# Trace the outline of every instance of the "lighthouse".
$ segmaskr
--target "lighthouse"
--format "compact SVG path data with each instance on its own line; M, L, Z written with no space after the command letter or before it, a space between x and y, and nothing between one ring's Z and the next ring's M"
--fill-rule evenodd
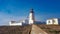
M29 15L29 24L33 24L35 20L34 17L34 13L33 9L31 9Z

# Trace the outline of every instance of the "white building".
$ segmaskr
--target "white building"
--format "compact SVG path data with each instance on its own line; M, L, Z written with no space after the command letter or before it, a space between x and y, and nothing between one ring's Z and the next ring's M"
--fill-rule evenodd
M22 26L22 22L10 21L9 24L11 26L18 26L18 25Z
M18 21L17 22L15 21L10 21L9 24L11 26L19 26L17 25L21 26L26 24L30 24L28 22L28 20L22 20Z
M30 11L28 20L24 19L26 20L18 21L19 22L14 21L10 21L9 24L11 26L21 25L20 26L27 24L31 24L30 25L34 23L35 19L34 18L34 13L32 8Z
M47 25L56 25L60 24L60 19L56 18L51 18L53 19L48 19L46 22Z
M34 13L33 9L30 10L29 19L29 24L33 24L35 22Z

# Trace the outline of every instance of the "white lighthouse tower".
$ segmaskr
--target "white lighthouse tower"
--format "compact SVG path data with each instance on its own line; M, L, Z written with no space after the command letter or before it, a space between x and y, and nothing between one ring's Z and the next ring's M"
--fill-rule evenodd
M33 9L30 10L29 19L29 24L33 24L35 20L34 17L34 13Z

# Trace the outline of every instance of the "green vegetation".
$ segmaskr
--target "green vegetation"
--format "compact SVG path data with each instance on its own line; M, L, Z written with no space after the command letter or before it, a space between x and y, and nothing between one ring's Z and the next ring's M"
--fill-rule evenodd
M49 30L49 32L56 34L59 34L60 31L53 30Z

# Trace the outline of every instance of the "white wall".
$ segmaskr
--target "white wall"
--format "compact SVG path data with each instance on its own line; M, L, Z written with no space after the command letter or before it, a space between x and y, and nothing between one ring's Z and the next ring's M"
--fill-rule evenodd
M52 20L47 20L46 23L47 24L52 24ZM50 23L48 22L50 21Z
M22 23L15 23L9 22L9 25L12 26L18 26L16 25L22 26Z
M35 14L31 13L29 15L29 24L33 24L34 22L34 15Z
M54 24L58 24L58 19L53 19L55 20Z
M19 22L14 21L10 21L9 24L10 26L14 26L19 25L20 26L24 25L29 24L28 21L29 20L23 20Z
M47 26L48 25L52 24L53 26L53 24L58 25L59 23L57 18L52 18L54 19L48 19L46 22ZM50 24L49 22L50 20Z

